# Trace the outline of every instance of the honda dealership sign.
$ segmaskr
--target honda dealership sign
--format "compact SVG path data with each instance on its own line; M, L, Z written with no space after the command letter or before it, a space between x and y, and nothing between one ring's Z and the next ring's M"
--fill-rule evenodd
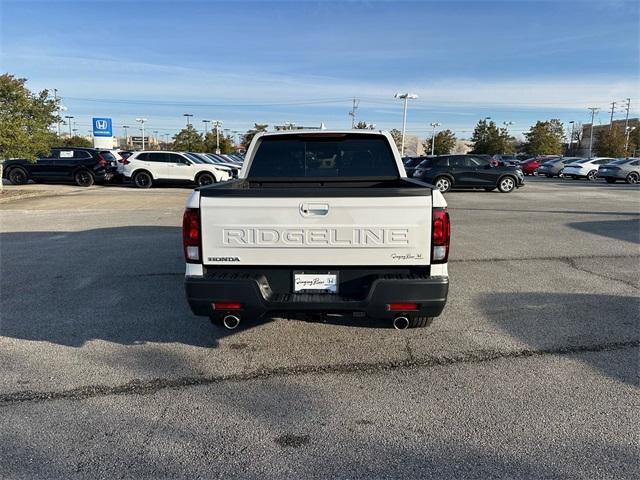
M92 118L92 124L93 142L95 148L101 148L110 149L114 148L114 144L112 122L112 118Z
M112 118L92 118L93 130L93 137L113 137L112 126Z

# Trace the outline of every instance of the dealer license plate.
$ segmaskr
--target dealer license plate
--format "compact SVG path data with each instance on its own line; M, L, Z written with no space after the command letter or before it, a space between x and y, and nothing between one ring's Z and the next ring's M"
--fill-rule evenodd
M313 293L328 293L337 294L337 273L294 273L294 293L302 292Z

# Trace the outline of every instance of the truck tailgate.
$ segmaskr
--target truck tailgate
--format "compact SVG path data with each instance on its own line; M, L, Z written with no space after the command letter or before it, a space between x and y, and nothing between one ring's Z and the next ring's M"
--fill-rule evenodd
M357 196L304 198L282 197L203 196L200 200L203 264L208 265L287 265L310 266L333 265L428 265L430 261L432 195L369 197Z

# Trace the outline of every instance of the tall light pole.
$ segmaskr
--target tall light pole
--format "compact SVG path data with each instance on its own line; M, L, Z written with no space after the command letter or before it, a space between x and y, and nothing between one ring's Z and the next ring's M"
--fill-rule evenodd
M122 128L124 129L125 139L125 148L128 147L128 128L130 128L131 127L127 125L123 125Z
M411 99L417 99L418 95L410 93L406 93L402 94L400 93L396 93L393 98L403 99L404 103L403 116L403 126L402 130L401 151L401 156L404 156L405 134L406 130L406 123L408 100Z
M572 147L574 135L575 121L571 121L569 122L571 125L571 131L568 146L567 153L568 155L571 151L572 153Z
M592 157L593 134L593 133L595 114L598 112L599 108L595 107L590 107L587 109L591 110L591 123L590 132L589 153L589 159L593 158Z
M204 119L202 121L204 124L204 134L205 138L208 132L208 123L210 123L210 120Z
M441 124L436 122L433 122L429 125L433 128L432 133L432 138L431 153L432 157L434 155L435 141L435 132L437 127L441 126Z
M71 116L68 116L68 115L64 117L68 120L67 121L69 128L69 137L73 136L72 135L72 125L71 120L75 117Z
M214 126L216 131L216 149L215 153L220 155L219 140L219 128L222 124L224 122L217 120L216 120L212 122Z
M193 114L186 113L182 115L185 117L186 117L186 124L187 128L189 127L190 123L190 117L193 117Z
M508 135L508 131L509 127L513 125L515 123L512 121L504 121L503 124L505 125L505 129ZM503 154L506 154L505 150L504 152L503 150Z
M155 130L153 131L154 135L154 141L156 144L157 145L159 145L158 134L158 130ZM156 148L155 146L153 147Z
M144 152L145 148L145 122L148 120L145 118L136 118L136 122L140 123L141 125L142 139L142 149Z

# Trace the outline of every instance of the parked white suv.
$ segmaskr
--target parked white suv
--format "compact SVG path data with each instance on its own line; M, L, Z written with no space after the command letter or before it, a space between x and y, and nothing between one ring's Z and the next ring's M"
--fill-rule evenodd
M125 178L130 179L137 188L149 188L154 182L179 183L193 183L202 186L229 180L231 176L229 172L223 171L211 164L198 163L179 152L155 151L143 151L135 153L123 161L123 171Z

